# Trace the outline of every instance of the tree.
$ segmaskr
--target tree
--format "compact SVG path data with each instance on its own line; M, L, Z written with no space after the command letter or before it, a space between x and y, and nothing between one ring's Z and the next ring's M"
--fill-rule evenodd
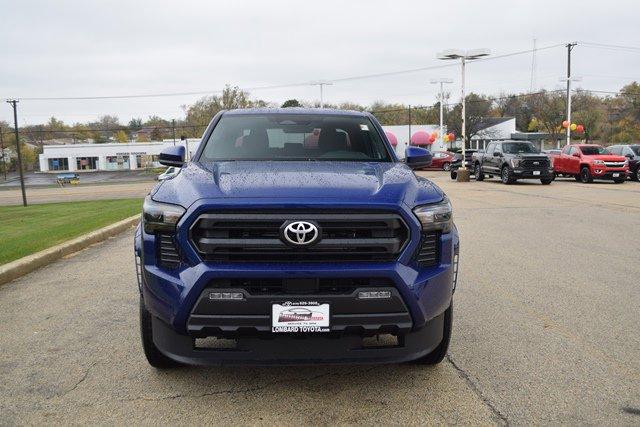
M143 122L141 118L134 118L129 121L128 126L129 129L135 131L141 129L143 126Z
M543 91L533 95L529 99L531 108L539 129L550 134L552 141L556 141L562 138L563 130L561 124L565 117L565 98L563 94L558 92L551 92Z
M467 143L474 136L483 129L483 122L485 118L499 116L499 113L493 109L493 101L487 97L473 93L469 93L465 98L465 123ZM461 115L462 106L458 103L448 115L446 122L448 131L455 133L457 135L462 135L462 122Z
M163 139L162 131L158 127L154 127L151 132L150 137L152 141L162 141Z
M605 111L602 99L587 92L580 91L572 96L572 108L574 112L572 114L572 122L581 124L585 127L584 136L585 142L589 143L591 140L601 138L603 134L603 127L605 120ZM581 137L581 135L572 134L572 136Z
M128 141L128 137L124 130L120 130L115 133L114 138L117 142L122 143L127 143Z
M200 134L201 130L205 128L213 116L222 110L241 108L260 107L266 107L268 103L261 100L251 100L248 92L242 90L236 86L234 88L227 84L221 96L215 95L203 97L190 106L185 106L186 118L186 124L191 127L185 129L185 135L190 136L196 136Z
M298 100L294 99L290 99L286 101L281 105L281 108L300 107L302 106Z

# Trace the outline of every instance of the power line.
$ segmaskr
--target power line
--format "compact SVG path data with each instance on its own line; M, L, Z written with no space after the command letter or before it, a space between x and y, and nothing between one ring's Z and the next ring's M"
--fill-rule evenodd
M615 45L599 43L585 42L580 42L580 45L587 47L592 47L608 49L627 50L640 52L640 47L633 46Z
M25 101L55 101L78 100L128 99L170 97L220 94L224 90L208 90L206 91L176 92L141 94L111 95L83 96L38 97L17 97L14 99ZM344 77L325 80L332 83L399 75L459 66L455 63L451 63L387 72ZM294 83L249 87L240 88L243 90L250 91L255 91L296 87L309 86L310 82L298 82ZM534 51L533 49L528 49L500 55L496 55L479 59L473 62L482 62L489 61L530 53ZM535 52L559 47L565 44L559 44L536 48Z

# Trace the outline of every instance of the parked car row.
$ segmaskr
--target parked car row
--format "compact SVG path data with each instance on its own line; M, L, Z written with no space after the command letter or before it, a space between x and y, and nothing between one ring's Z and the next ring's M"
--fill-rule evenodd
M550 150L542 153L529 141L491 141L484 150L466 150L465 167L469 169L476 180L481 181L487 178L499 177L504 184L511 184L520 179L536 179L548 186L557 176L572 177L581 182L589 183L595 180L608 180L618 183L623 183L629 178L635 181L640 181L640 145L617 145L606 148L595 144L570 144L559 150ZM451 179L457 179L457 171L462 165L462 155L456 155L450 166Z

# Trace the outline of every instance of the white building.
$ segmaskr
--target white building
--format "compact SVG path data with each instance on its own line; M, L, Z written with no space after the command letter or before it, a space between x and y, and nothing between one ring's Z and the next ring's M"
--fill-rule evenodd
M506 140L511 139L512 135L516 132L516 121L514 117L500 117L496 118L485 118L474 125L477 130L474 135L470 137L471 143L471 148L480 149L484 149L488 143L493 140Z
M97 170L104 171L133 170L161 166L158 162L158 156L164 148L174 146L173 140L138 143L121 143L54 145L43 145L43 153L39 155L40 170L44 172L65 171L93 171ZM176 141L174 145L188 145L189 157L195 153L200 142L198 137L184 141Z

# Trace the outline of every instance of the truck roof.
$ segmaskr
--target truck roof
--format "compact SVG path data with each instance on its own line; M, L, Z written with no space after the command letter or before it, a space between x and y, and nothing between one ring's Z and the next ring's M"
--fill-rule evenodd
M370 113L366 112L351 110L347 110L324 108L309 108L292 107L288 108L253 108L228 110L223 113L226 115L250 115L271 114L302 115L306 114L323 115L327 115L358 116L363 117L370 116Z

